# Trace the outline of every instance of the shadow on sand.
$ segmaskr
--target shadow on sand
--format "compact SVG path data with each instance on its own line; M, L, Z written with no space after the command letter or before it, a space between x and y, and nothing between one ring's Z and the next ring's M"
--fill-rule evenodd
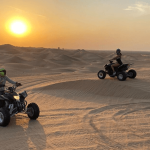
M46 147L46 136L43 127L38 120L29 120L26 116L20 115L16 115L11 118L10 124L6 127L5 128L3 127L1 128L3 133L4 138L5 137L5 145L4 143L2 143L6 149L24 149L22 150L31 149L44 150ZM2 138L2 140L0 143L4 140ZM6 144L6 143L10 143L8 144Z

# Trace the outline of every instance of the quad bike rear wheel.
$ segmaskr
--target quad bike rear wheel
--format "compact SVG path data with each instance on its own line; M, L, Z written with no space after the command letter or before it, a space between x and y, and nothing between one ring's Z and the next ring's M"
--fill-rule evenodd
M36 120L39 116L40 111L38 105L34 103L30 103L27 107L28 117L33 120Z
M125 72L119 72L117 75L117 77L119 81L123 81L126 80L127 76Z
M135 70L131 69L133 70L129 70L127 73L129 78L133 78L131 79L135 78L137 74Z
M10 121L10 115L8 110L4 108L0 108L0 126L3 126L4 127L8 125Z
M104 79L106 76L106 72L102 70L100 70L97 75L99 77L97 78Z

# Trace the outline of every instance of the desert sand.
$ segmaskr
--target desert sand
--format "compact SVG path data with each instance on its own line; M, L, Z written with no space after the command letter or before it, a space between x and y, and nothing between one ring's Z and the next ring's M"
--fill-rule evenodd
M125 81L120 81L116 78L111 78L107 75L105 79L103 80L98 79L97 72L102 69L105 64L115 55L115 50L111 51L67 50L44 48L22 47L17 47L10 45L1 45L0 48L0 68L4 67L7 71L7 75L13 80L21 83L24 85L17 89L17 92L27 91L28 95L27 99L28 103L33 102L37 103L40 109L40 115L38 119L34 121L29 119L26 114L18 114L12 117L10 123L7 127L0 127L0 149L5 150L74 150L150 150L150 52L144 52L122 51L123 56L122 61L125 63L134 63L131 67L137 71L137 77L134 79L128 79ZM7 83L7 87L11 84Z

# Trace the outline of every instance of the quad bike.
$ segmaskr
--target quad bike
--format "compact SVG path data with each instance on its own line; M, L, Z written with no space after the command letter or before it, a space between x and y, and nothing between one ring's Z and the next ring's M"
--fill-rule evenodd
M110 77L114 77L117 76L118 80L122 81L126 80L127 77L132 78L132 79L136 77L136 73L137 74L135 70L132 69L127 72L126 72L132 64L123 64L117 67L114 67L114 69L116 73L116 75L113 75L113 71L111 67L112 64L114 64L113 61L108 60L110 61L110 64L106 64L105 67L104 65L105 71L104 70L100 70L97 75L98 75L98 78L103 79L107 76L106 75L107 73Z
M0 95L0 126L6 126L8 125L10 121L10 117L11 117L18 113L23 113L27 114L30 119L35 120L38 118L39 114L39 108L37 104L33 103L30 103L27 107L27 101L25 99L27 96L27 94L25 90L24 92L17 94L15 91L17 87L16 85L11 86L13 87L9 87L5 90L3 95Z

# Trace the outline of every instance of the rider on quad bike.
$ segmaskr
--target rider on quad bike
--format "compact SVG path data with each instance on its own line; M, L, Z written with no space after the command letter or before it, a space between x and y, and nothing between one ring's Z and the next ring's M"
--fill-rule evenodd
M100 70L97 74L98 78L100 79L104 79L106 76L107 73L110 77L114 77L117 76L118 80L123 81L125 81L127 77L134 79L135 78L137 74L135 70L131 69L128 71L127 71L130 67L133 64L123 64L121 60L121 55L122 57L121 50L119 49L116 50L117 56L110 60L108 61L111 63L104 65L104 70ZM116 61L114 64L112 60L116 60Z
M3 68L1 68L0 71L0 95L3 95L4 93L4 89L6 81L8 81L8 82L17 86L21 86L21 83L15 82L12 80L7 76L6 75L6 70Z
M118 49L116 51L117 56L110 60L111 61L116 60L116 63L112 64L111 67L113 71L113 75L112 73L113 76L117 74L116 73L114 69L114 67L117 67L123 64L121 60L121 55L122 57L121 51L122 50Z
M10 79L6 76L6 70L3 68L1 68L0 71L0 126L6 126L9 124L10 120L10 118L16 114L20 113L24 113L28 115L29 118L33 120L36 120L39 116L40 111L38 105L35 103L31 103L27 105L27 101L25 100L27 96L28 96L26 91L21 92L23 93L18 93L16 92L16 88L19 86L21 86L21 83L15 82ZM7 81L13 84L13 86L11 87L7 87L6 89L5 85L6 81Z

